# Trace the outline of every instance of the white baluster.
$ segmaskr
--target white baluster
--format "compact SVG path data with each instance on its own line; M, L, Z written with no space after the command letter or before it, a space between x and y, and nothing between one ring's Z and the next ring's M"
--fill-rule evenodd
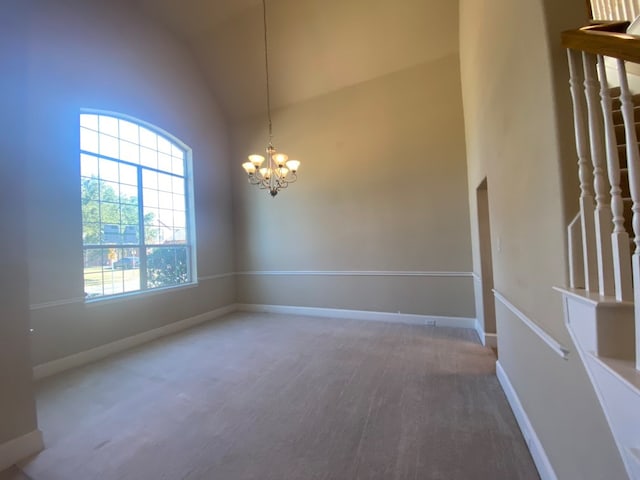
M584 117L585 113L584 99L581 80L582 60L580 52L568 49L568 54L570 74L570 87L573 103L574 123L576 146L578 158L578 170L580 185L580 210L582 229L585 287L586 291L595 292L598 288L598 282L596 248L596 240L594 220L594 200L591 185L592 177L589 158L587 134Z
M631 256L629 244L629 237L624 226L624 206L622 196L622 190L620 186L620 163L617 146L617 142L612 113L612 102L608 85L608 81L604 57L599 54L598 59L598 70L601 88L600 93L605 129L605 139L608 177L610 186L611 206L613 226L613 231L611 238L614 274L615 292L616 300L633 300L631 265Z
M627 159L627 164L629 171L629 178L630 188L633 204L632 208L633 214L633 230L635 246L634 255L640 254L640 155L638 151L637 138L635 127L634 108L632 95L629 88L628 83L625 64L623 60L617 59L618 73L620 77L620 91L621 109L624 121Z
M628 20L630 12L628 11L627 4L627 0L620 0L620 7L621 19L624 20Z
M581 229L581 222L580 213L578 213L568 227L568 239L570 286L573 289L585 289L585 283L583 259L583 251Z
M617 61L620 86L621 109L624 121L627 162L630 192L631 192L633 217L632 222L635 247L632 257L632 267L634 286L635 320L636 324L636 353L640 352L640 154L638 150L638 142L635 127L634 108L632 95L629 88L625 64L623 60L619 59ZM636 354L636 368L640 369L640 354Z
M604 12L603 11L603 0L602 0L591 1L592 5L592 9L593 19L598 20L603 19Z
M587 108L591 157L593 168L593 182L596 204L596 209L594 215L596 242L597 263L600 295L608 296L615 295L613 262L611 242L612 216L604 170L605 160L602 113L599 94L600 87L596 74L596 55L583 52L582 56L584 73L585 96L587 103Z

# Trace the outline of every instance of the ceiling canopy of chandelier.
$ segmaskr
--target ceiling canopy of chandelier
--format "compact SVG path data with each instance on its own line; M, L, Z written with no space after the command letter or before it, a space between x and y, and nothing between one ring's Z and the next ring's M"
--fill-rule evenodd
M268 46L267 37L266 0L263 0L264 48L265 57L266 91L267 109L268 121L269 141L266 151L266 157L262 155L256 154L249 155L248 161L242 164L242 166L247 174L249 183L253 185L257 185L260 189L267 189L273 198L278 192L297 180L297 172L301 162L297 160L289 160L287 155L276 150L272 143L272 128L269 81Z

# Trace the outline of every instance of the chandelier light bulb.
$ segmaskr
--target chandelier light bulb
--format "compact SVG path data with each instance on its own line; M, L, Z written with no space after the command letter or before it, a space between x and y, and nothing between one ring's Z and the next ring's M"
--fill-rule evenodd
M259 172L264 179L270 179L272 171L272 169L270 168L262 167L264 168L260 168Z
M290 160L286 162L286 166L292 171L290 172L296 173L300 165L300 161L296 160Z
M257 167L258 167L264 162L265 158L261 155L255 154L251 154L248 158L251 163Z
M248 175L252 175L255 174L256 170L256 166L254 163L250 162L246 162L242 164L242 166L243 168Z
M288 157L286 154L282 153L277 153L273 155L273 159L279 167L283 167L288 159Z

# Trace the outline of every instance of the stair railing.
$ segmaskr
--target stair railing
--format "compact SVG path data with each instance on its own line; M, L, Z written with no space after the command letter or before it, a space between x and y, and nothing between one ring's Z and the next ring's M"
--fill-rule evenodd
M635 124L640 124L640 109L634 105L634 93L640 93L640 76L628 73L626 62L640 63L640 37L625 34L628 22L608 22L562 33L563 46L567 48L570 76L570 87L574 110L574 124L580 186L579 215L569 227L569 255L571 288L606 297L614 297L618 301L634 301L636 332L636 368L640 369L640 157ZM619 111L614 111L613 101L619 104Z

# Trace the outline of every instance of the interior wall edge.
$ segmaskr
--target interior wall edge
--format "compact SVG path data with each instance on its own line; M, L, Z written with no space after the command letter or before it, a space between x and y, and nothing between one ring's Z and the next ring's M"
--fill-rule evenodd
M479 337L482 344L487 347L492 348L497 348L498 344L498 337L496 333L487 333L484 329L481 321L479 317L475 319L474 328L476 332Z

